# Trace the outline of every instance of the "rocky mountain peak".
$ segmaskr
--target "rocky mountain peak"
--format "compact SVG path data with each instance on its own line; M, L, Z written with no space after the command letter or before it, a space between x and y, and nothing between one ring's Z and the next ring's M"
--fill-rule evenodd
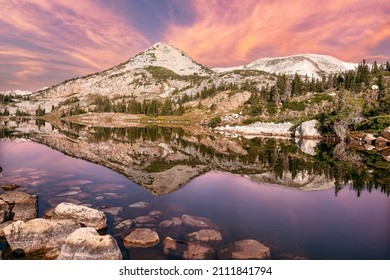
M140 53L134 57L129 60L126 66L126 70L131 70L139 68L143 68L151 66L163 67L168 69L180 75L192 75L197 74L202 76L211 74L209 73L212 71L196 62L184 52L171 45L164 42L158 42L143 52Z

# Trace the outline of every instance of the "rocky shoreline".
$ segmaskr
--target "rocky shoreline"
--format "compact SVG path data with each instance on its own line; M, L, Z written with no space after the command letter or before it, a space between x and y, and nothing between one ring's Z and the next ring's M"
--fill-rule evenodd
M0 195L0 242L7 245L0 253L0 259L22 259L95 260L120 260L126 258L129 250L145 250L149 248L161 250L164 258L169 259L186 259L190 260L209 259L267 259L271 257L271 249L257 240L251 239L236 240L229 243L224 242L224 235L219 226L207 218L185 214L180 217L173 217L167 218L160 210L150 211L145 215L125 220L118 220L114 224L113 235L107 234L108 228L107 217L112 211L97 210L86 206L63 202L45 212L44 218L37 217L38 201L37 196L15 190L18 186L10 184L6 184L1 187L6 191ZM133 210L147 210L149 203L141 201L128 206Z

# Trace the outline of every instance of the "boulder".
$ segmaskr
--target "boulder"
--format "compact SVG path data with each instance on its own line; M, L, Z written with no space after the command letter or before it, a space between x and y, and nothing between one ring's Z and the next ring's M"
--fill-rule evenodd
M164 254L174 257L179 257L184 259L193 260L201 260L210 259L214 258L216 252L212 248L206 245L202 244L181 241L175 240L170 237L165 237L163 244L163 248Z
M390 126L384 129L384 131L379 135L382 137L388 140L390 140Z
M103 236L99 235L95 228L88 227L86 228L80 228L76 230L67 237L64 244L61 249L60 253L57 259L62 260L122 260L122 255L115 239L110 235L105 235Z
M48 251L61 246L68 235L81 226L77 223L69 220L59 221L55 221L37 218L26 222L22 221L17 221L7 226L3 229L4 235L12 250L18 249L22 249L27 253L38 251Z
M20 187L20 185L12 184L4 184L1 186L3 190L7 191L12 190L14 190Z
M152 247L156 245L161 241L157 232L148 228L137 228L124 238L124 244L126 247L143 248Z
M162 227L167 228L172 226L173 225L173 221L169 220L165 220L161 222L160 221L159 226Z
M8 191L0 196L0 200L2 200L9 205L14 205L11 208L10 218L15 221L19 220L26 221L37 217L37 196L28 194L24 192L16 191Z
M381 150L380 153L386 161L390 161L390 148L388 148Z
M364 141L365 143L369 145L375 145L376 137L372 134L369 133L365 136Z
M192 241L205 242L218 242L222 241L222 234L218 231L210 229L202 229L204 230L197 231L192 233L188 235L188 240Z
M376 140L375 144L376 148L376 149L380 150L386 148L388 146L390 146L390 140L387 139L381 136L379 136Z
M295 137L299 138L314 139L321 139L321 135L317 128L319 126L319 122L316 120L312 120L304 122L297 127L295 131Z
M92 227L98 230L107 228L107 220L105 214L101 211L84 206L77 205L72 203L68 203L64 202L59 204L55 209L51 220L72 220L77 222L87 227Z
M5 202L2 200L0 200L0 224L4 222L8 217L9 215L9 205Z
M194 216L186 215L182 215L181 219L184 224L185 225L190 227L201 228L211 228L215 226L211 220L203 217Z
M270 257L270 249L261 243L255 240L251 239L246 239L248 240L243 240L235 242L233 246L232 253L232 259L240 260L251 259L266 259Z
M140 216L134 219L136 223L141 224L152 224L156 223L156 221L153 217L149 216Z

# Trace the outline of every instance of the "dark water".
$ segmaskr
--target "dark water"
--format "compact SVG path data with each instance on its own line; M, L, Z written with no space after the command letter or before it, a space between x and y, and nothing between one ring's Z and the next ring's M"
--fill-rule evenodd
M48 140L57 129L51 128L44 132L34 133L30 130L20 129L18 133L3 130L3 138L0 142L0 165L3 170L0 174L0 183L9 182L21 185L21 190L39 195L39 217L49 209L64 201L90 205L91 207L107 211L109 226L108 233L113 234L127 259L157 259L164 258L161 245L148 249L126 249L121 242L126 233L114 229L115 225L124 220L146 215L152 210L161 210L162 214L156 223L186 214L207 217L217 224L224 238L223 246L227 246L235 241L243 239L255 239L270 247L274 259L300 257L310 259L390 259L390 201L385 169L356 171L353 181L346 173L350 172L339 162L322 160L326 151L316 156L306 156L288 143L278 143L266 141L259 147L253 144L256 140L244 141L243 145L249 153L240 156L232 151L228 153L221 152L221 147L207 146L207 141L192 143L184 131L160 138L159 133L149 131L148 136L137 128L131 141L126 133L125 145L132 145L140 139L145 143L169 143L174 155L187 152L189 158L179 157L165 165L155 166L149 162L162 162L161 155L156 155L157 159L144 154L145 158L137 159L146 165L136 170L149 169L151 173L163 172L176 165L195 160L190 156L195 156L199 164L207 162L211 168L173 191L160 195L151 192L128 178L134 171L119 170L115 160L107 161L101 151L101 163L124 174L119 173L90 161L99 161L88 154L81 159L70 156L77 152L78 145L82 145L82 140L70 148L56 138ZM166 236L182 239L192 231L184 227L168 229L156 227L162 239ZM103 145L114 139L123 145L123 136L105 132L94 136L94 140ZM303 164L311 177L301 185L297 184ZM140 201L149 202L149 207L142 209L130 208L129 205ZM68 130L67 139L86 137L79 129L71 138ZM249 179L271 171L272 177L262 176L264 182L257 178L256 182ZM300 160L296 165L290 164L281 168L288 160L292 162ZM320 173L327 181L316 181ZM269 184L273 182L285 182L285 186ZM191 146L199 151L199 155L191 151ZM263 160L253 156L254 150ZM288 179L293 171L296 179ZM27 140L31 138L46 145ZM183 150L179 150L175 144L179 143ZM340 174L331 176L331 170ZM287 159L281 156L286 151ZM379 174L376 178L369 174ZM87 147L81 146L84 152Z

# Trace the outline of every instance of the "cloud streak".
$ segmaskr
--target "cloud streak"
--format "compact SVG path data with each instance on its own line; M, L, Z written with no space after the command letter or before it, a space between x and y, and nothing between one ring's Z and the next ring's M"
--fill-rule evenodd
M5 1L1 2L0 17L0 36L1 40L0 51L1 62L0 77L0 90L5 88L36 89L43 86L51 86L47 82L51 83L60 82L68 78L102 70L113 66L132 56L150 45L148 39L130 25L124 18L119 16L113 11L96 1L55 1L43 0L29 1L25 0L17 1ZM51 77L44 81L35 77ZM9 69L13 68L14 72L9 73Z
M211 66L228 66L246 63L265 56L280 56L301 53L314 53L329 54L348 61L359 61L364 58L379 55L369 52L389 36L390 20L389 21L390 2L382 0L370 1L345 0L341 1L307 1L303 0L285 1L261 1L253 0L239 1L195 0L192 7L196 16L194 23L190 26L179 26L172 23L167 30L165 40L187 51L201 63ZM390 57L390 50L383 47L381 55Z

